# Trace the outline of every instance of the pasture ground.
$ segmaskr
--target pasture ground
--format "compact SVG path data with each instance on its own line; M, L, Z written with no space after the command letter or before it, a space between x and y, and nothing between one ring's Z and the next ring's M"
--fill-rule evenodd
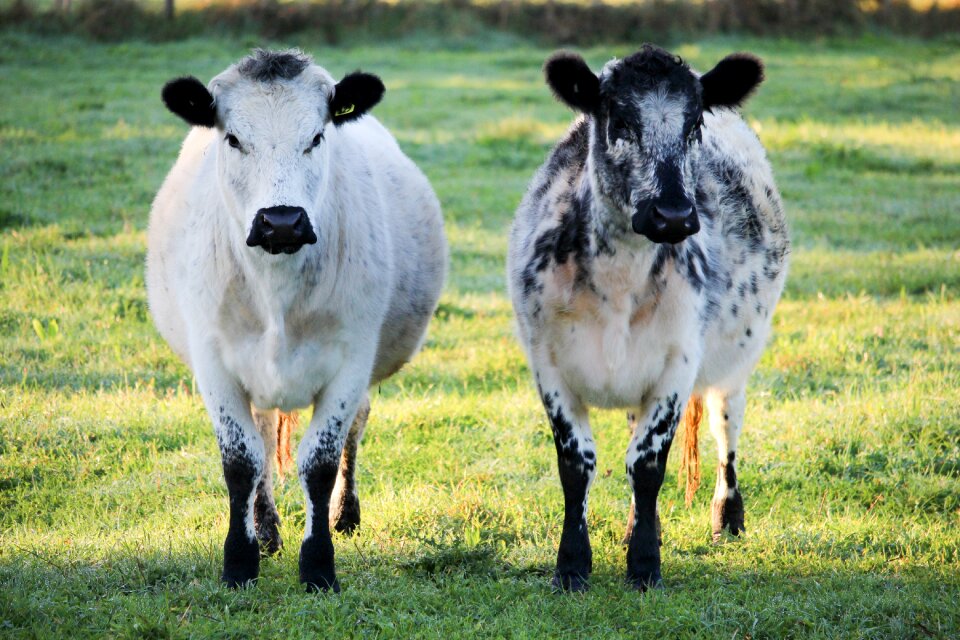
M214 437L188 372L156 335L146 310L143 263L148 206L187 129L161 106L158 89L168 78L188 72L206 80L262 41L203 38L170 44L101 44L0 32L0 412L0 637L165 637L728 637L950 638L960 635L960 51L957 39L927 42L887 38L807 42L721 38L676 44L671 48L703 70L731 50L752 50L766 59L768 80L744 111L770 152L792 224L795 249L785 297L776 314L773 339L752 381L739 472L748 512L744 539L710 544L709 505L715 462L712 438L702 437L705 485L688 510L675 478L675 457L662 495L664 592L642 595L625 589L622 531L630 496L622 464L628 433L621 412L595 412L600 472L592 494L590 524L596 564L591 591L583 596L555 595L549 586L563 515L552 439L513 333L503 274L507 230L526 183L572 115L552 100L539 72L548 50L495 34L462 44L425 39L329 48L304 37L272 46L303 46L337 76L359 67L382 74L389 92L375 112L430 177L443 203L452 250L451 276L423 353L402 373L373 392L373 411L358 466L364 524L359 537L335 539L341 596L306 595L297 582L297 554L305 513L295 477L277 491L286 551L264 562L257 586L234 592L218 584L228 506ZM630 51L618 45L585 50L591 65Z

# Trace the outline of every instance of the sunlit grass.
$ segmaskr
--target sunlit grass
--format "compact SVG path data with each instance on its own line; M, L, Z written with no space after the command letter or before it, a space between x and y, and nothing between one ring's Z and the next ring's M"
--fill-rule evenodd
M802 151L824 145L857 149L881 154L892 161L901 161L905 159L927 160L938 165L953 165L952 170L957 171L956 165L960 162L960 129L954 124L916 120L904 123L850 121L841 123L806 120L799 122L783 122L772 119L750 121L751 126L761 138L768 150L781 152Z
M775 316L773 337L751 382L739 471L747 507L747 534L741 541L710 545L709 496L716 463L712 438L703 433L704 486L688 509L672 469L661 495L666 593L641 596L625 589L622 533L629 496L623 466L628 434L622 411L595 412L599 472L592 494L590 519L595 571L591 593L568 599L548 591L563 514L554 445L518 343L505 290L504 257L511 216L531 174L574 115L553 101L540 75L547 49L479 41L465 51L379 45L330 47L304 38L272 45L305 47L337 75L359 67L384 75L389 91L376 113L429 176L444 206L452 257L450 278L423 352L398 375L372 390L373 412L358 464L364 524L359 538L335 540L343 593L337 598L306 596L297 583L297 546L304 522L302 491L293 476L276 492L287 550L263 563L259 585L236 593L217 584L228 507L215 440L188 370L162 342L150 323L142 280L148 204L177 153L185 128L161 107L157 91L168 78L189 73L206 80L257 43L228 40L110 45L2 34L0 75L19 88L0 95L0 460L0 635L7 637L354 637L616 637L956 637L960 631L960 444L960 257L959 114L955 107L960 53L943 43L892 39L815 43L721 38L681 45L677 50L702 70L732 50L754 50L766 59L768 80L747 107L748 118L769 150L792 226L795 247L786 294ZM596 47L583 52L596 67L626 47Z

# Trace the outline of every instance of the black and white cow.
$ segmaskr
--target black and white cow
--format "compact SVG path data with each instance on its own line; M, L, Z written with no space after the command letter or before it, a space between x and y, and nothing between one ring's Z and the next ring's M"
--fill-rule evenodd
M596 450L588 419L588 407L627 408L633 435L625 458L634 500L628 524L627 578L638 589L661 584L657 499L672 438L686 407L705 398L721 461L714 500L714 532L743 530L743 509L734 466L744 412L746 382L762 351L786 275L789 240L781 202L763 148L735 110L762 80L762 64L752 55L734 54L700 77L674 55L647 44L634 55L607 63L597 76L578 55L561 51L545 62L546 81L559 99L582 114L537 173L517 212L509 244L508 280L520 336L553 431L566 508L554 584L575 592L586 588L593 564L586 520L588 491L596 473Z
M272 468L281 413L312 404L314 414L298 449L298 469L306 500L305 534L300 553L300 579L309 589L338 590L330 527L349 532L359 523L360 510L354 486L354 460L369 410L368 387L397 371L419 349L445 279L447 252L439 204L426 178L401 151L388 131L366 112L380 100L385 88L377 76L354 72L338 82L301 52L256 52L214 78L207 87L195 78L181 78L166 84L162 96L169 109L194 126L153 204L148 237L147 282L150 308L160 333L193 371L218 439L230 502L230 521L224 549L223 581L235 587L258 577L261 542L267 552L280 547L277 513L272 494Z

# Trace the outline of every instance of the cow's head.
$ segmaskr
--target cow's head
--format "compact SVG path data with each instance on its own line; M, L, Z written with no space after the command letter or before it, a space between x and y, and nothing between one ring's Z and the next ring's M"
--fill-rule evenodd
M710 71L698 78L680 59L655 46L645 45L640 51L626 58L607 63L597 77L578 54L557 52L545 63L546 80L559 100L589 116L591 129L589 164L601 196L617 218L620 225L659 243L678 243L700 229L694 194L704 111L717 107L733 107L742 103L763 79L763 68L760 60L750 54L734 54L723 59Z
M194 77L178 78L167 83L161 95L168 108L191 125L218 129L217 161L219 186L229 210L243 230L248 247L260 247L271 254L294 254L304 245L317 243L316 208L330 175L330 149L324 133L362 116L381 99L385 88L377 76L358 72L348 75L338 82L300 51L274 52L259 50L214 78L207 87Z

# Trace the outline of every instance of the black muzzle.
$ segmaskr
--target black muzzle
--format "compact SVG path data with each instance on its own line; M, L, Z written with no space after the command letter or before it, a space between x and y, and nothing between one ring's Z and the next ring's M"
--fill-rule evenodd
M317 237L311 225L305 210L300 207L277 206L261 209L257 212L249 235L245 243L251 247L259 246L273 255L295 253L304 245L317 243Z
M680 203L669 205L665 203L650 203L642 210L637 211L632 218L632 227L635 232L644 235L653 242L675 244L698 232L700 228L699 220L695 206L685 200Z

